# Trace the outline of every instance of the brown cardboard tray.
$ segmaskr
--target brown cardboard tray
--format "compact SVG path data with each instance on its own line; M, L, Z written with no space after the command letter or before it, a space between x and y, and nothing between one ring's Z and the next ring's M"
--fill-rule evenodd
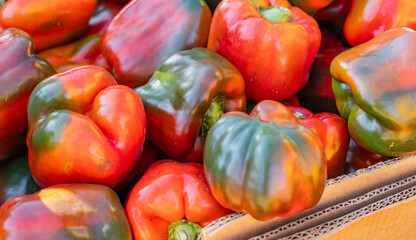
M288 240L327 239L398 239L402 240L411 239L416 239L416 154L403 157L389 160L351 174L328 180L322 198L315 207L286 218L277 218L264 222L256 220L246 213L236 213L217 220L204 228L198 240L228 240L241 239L260 240L283 239Z

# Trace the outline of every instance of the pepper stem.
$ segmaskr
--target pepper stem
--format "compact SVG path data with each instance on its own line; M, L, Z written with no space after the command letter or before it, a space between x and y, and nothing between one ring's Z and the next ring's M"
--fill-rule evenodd
M298 112L294 112L295 117L301 119L306 119L302 113Z
M286 23L290 21L290 17L292 13L290 10L284 7L280 6L274 7L270 6L266 6L264 7L260 7L259 10L261 17L263 17L270 21L272 23Z
M5 4L5 0L0 0L0 8Z
M209 130L216 121L220 118L223 113L224 115L224 106L225 100L221 99L221 97L219 96L215 96L212 101L207 112L205 113L204 117L203 117L199 136L206 137Z
M185 219L172 223L169 227L168 234L168 240L196 240L201 232L202 231L202 227L197 224Z

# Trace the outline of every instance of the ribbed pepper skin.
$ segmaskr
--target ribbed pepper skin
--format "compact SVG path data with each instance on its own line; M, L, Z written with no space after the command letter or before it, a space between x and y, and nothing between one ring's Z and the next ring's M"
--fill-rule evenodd
M416 94L416 54L412 51L416 46L416 32L408 28L399 28L387 31L375 38L340 54L331 62L332 87L335 95L337 107L342 117L348 120L348 127L350 135L355 141L367 150L387 156L400 156L416 152L416 128L414 127L416 119L416 110L415 106Z
M253 110L250 115L240 112L231 112L226 114L217 121L211 129L206 140L204 155L204 164L206 176L212 192L214 196L220 204L235 211L245 211L258 220L267 220L277 217L289 216L303 210L314 206L319 200L324 188L326 179L326 164L325 155L322 144L318 137L311 131L298 122L291 111L282 104L274 101L261 101Z

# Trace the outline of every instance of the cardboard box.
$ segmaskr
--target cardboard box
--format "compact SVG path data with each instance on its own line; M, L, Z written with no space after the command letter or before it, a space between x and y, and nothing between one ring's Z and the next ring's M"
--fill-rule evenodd
M398 239L402 240L411 239L416 239L416 154L404 157L397 158L371 166L351 174L328 180L322 198L315 207L286 218L278 218L265 222L258 221L244 213L236 213L217 220L204 228L198 240L226 240L242 239L259 240L282 239L288 240L325 239L331 240L340 239Z

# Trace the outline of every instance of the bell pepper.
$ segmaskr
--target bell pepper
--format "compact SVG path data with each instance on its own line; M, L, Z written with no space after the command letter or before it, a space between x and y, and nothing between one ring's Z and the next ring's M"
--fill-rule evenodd
M212 221L231 213L231 211L220 206L213 197L209 189L204 173L203 165L198 163L182 163L171 160L161 160L151 165L129 194L126 204L126 210L129 221L132 228L135 240L145 240L149 239L156 240L174 240L185 239L176 237L182 235L188 236L187 240L196 240L197 236L203 227L207 225Z
M342 117L348 120L348 127L350 135L355 141L367 150L387 156L399 156L416 152L416 129L413 124L416 120L416 110L414 102L416 101L416 81L414 77L416 73L416 54L408 49L416 48L416 32L408 28L400 28L387 31L375 38L340 54L331 63L330 70L333 78L332 85L336 100L337 107Z
M204 166L207 180L214 197L222 206L237 211L246 211L257 220L267 220L277 217L289 216L313 206L318 202L325 186L326 176L326 162L325 155L321 140L309 129L300 124L292 112L281 103L269 100L265 100L256 105L250 115L240 112L230 112L221 117L212 127L207 136L204 153Z
M281 100L286 99L296 94L307 82L311 65L318 50L321 39L319 27L315 20L297 7L268 7L260 8L260 13L257 7L245 0L224 0L218 6L212 21L208 43L208 49L212 50L223 56L237 67L241 72L245 80L247 98L259 102L266 99Z
M300 8L310 15L314 15L317 11L326 7L331 4L333 0L289 0L289 1L291 4Z
M29 165L34 178L41 187L50 186L55 184L76 182L101 184L113 188L127 176L139 157L143 147L146 129L146 121L143 106L140 99L133 90L125 86L119 86L109 72L98 66L87 65L56 74L40 82L30 96L28 107L28 115L29 129L27 139L27 144L29 151Z
M103 1L99 2L92 16L89 21L87 30L86 31L83 36L87 36L96 34L101 35L104 33L110 23L122 8L123 7L118 4L114 3L110 1Z
M30 172L28 161L28 157L20 157L7 162L7 163L0 164L0 206L5 202L10 199L14 197L29 194L35 193L41 189L35 182Z
M350 45L355 46L368 41L386 31L393 28L408 27L416 30L416 17L414 13L416 10L416 1L402 0L353 0L352 3L351 9L344 24L344 33L346 38Z
M27 150L26 149L25 141L27 133L27 106L29 97L32 91L39 82L45 78L57 73L50 63L34 54L34 47L32 38L26 33L17 29L7 29L0 34L0 56L3 60L0 70L0 162L11 157L24 154Z
M315 19L319 20L323 20L330 21L336 24L338 27L343 28L344 23L349 13L351 8L352 0L334 0L331 4L324 8L318 11L314 16Z
M328 179L337 177L343 173L347 155L350 136L349 138L347 122L337 114L326 112L315 114L305 108L298 106L287 106L295 115L298 119L299 123L313 131L321 140L325 149L325 153L327 162L327 175Z
M244 93L244 81L238 69L224 58L217 54L204 48L196 48L176 53L165 61L155 73L146 85L134 89L141 98L146 110L146 117L148 125L147 132L147 138L163 151L167 156L176 160L201 162L205 137L210 127L224 112L233 111L244 111L246 107L246 101Z
M0 21L3 26L7 28L13 27L21 29L27 32L34 39L35 45L35 50L38 51L69 42L76 39L81 36L87 27L89 19L92 16L97 5L98 0L79 0L75 1L59 0L50 1L42 0L11 0L6 2L0 10Z
M379 162L385 161L389 159L389 157L368 151L361 147L352 139L350 139L350 140L346 162L344 173L349 174L355 172L360 169L366 168Z
M332 90L332 77L330 73L330 65L333 59L338 55L344 51L349 49L341 46L340 47L330 48L319 51L313 64L311 70L308 82L304 88L300 91L298 95L302 104L302 105L316 113L321 112L327 112L338 113L334 94Z
M0 209L0 239L4 240L21 239L41 240L50 239L77 239L128 240L132 239L130 226L122 205L115 192L105 186L88 184L63 184L46 188L34 194L16 197L6 202Z
M109 25L103 36L102 47L104 55L109 63L114 68L114 73L118 83L134 88L146 84L152 75L168 57L181 50L190 49L196 47L205 47L207 41L211 19L211 13L205 1L193 0L173 0L169 1L159 0L141 0L139 1L132 1L125 6Z
M58 72L66 71L68 69L80 66L93 64L98 65L104 68L109 71L112 71L105 59L100 48L101 44L101 35L91 35L86 37L72 43L52 48L38 53L38 55L42 57L51 63Z

